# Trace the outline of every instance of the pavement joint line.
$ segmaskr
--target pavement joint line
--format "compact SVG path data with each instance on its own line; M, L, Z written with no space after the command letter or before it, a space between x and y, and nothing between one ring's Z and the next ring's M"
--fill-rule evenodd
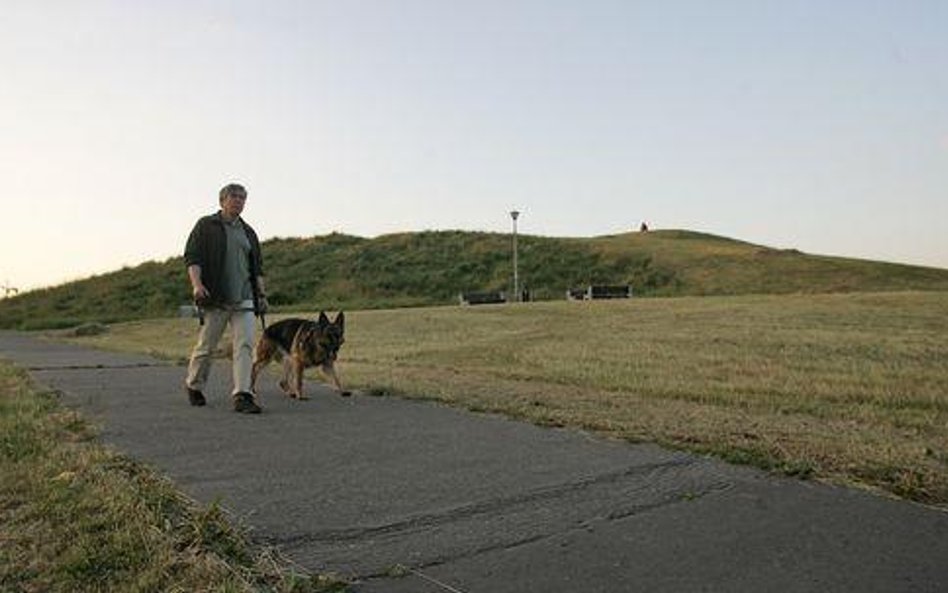
M323 544L329 547L365 540L398 538L401 533L429 529L436 529L488 514L505 515L504 511L519 512L515 509L535 503L582 493L585 487L610 486L630 477L647 479L647 483L631 489L636 492L655 489L655 485L651 479L664 473L673 478L676 469L701 466L693 457L639 466L602 474L586 479L541 489L512 497L483 501L438 514L424 515L387 525L366 529L352 529L279 537L264 535L259 539L269 545L282 546L304 544ZM683 503L696 501L706 496L731 490L735 485L730 481L720 478L699 487L687 484L673 484L652 502L634 504L629 507L602 509L580 518L573 519L518 539L465 548L423 559L412 566L399 565L407 570L431 568L500 551L510 551L574 533L593 530L595 526L619 521ZM389 570L361 572L358 576L362 581L389 578Z
M505 551L527 546L578 531L590 530L593 523L611 522L621 520L685 502L692 502L707 495L730 490L734 485L727 482L712 484L698 492L688 491L689 497L683 497L680 492L671 492L656 503L635 505L630 511L589 518L583 521L572 523L568 528L548 533L537 534L517 541L481 547L461 554L440 556L412 567L397 565L405 571L416 575L444 588L449 591L463 593L464 592L426 577L420 570L445 565L461 560L472 558L501 550ZM391 573L387 570L375 573L357 575L359 579L367 581L389 578Z
M435 527L486 514L533 503L560 498L571 493L579 492L592 486L615 483L627 478L645 476L653 473L695 466L700 462L694 458L680 458L668 461L634 466L616 471L604 473L584 479L543 487L512 496L497 498L476 502L438 513L421 514L396 522L375 526L329 530L280 538L267 538L269 540L283 544L315 543L322 542L331 544L362 539L366 537L390 535L426 527Z
M114 370L144 368L160 368L174 366L166 363L130 363L126 364L90 364L37 366L28 366L24 368L30 372L46 372L57 371L80 370Z
M687 502L693 502L709 495L732 490L734 483L727 481L712 483L701 489L693 490L669 492L664 498L654 503L637 505L633 505L631 509L615 511L602 518L607 521L619 521L637 515L643 514L659 508Z
M581 518L574 518L519 539L465 548L423 559L407 569L427 569L500 551L508 551L578 532L593 530L595 526L623 520L687 502L693 502L709 495L730 490L735 484L726 480L719 479L698 488L684 484L673 485L652 502L634 504L630 507L598 511ZM264 536L260 538L265 544L279 546L299 544L324 544L330 547L360 540L368 540L398 538L401 533L432 528L436 529L491 513L502 515L508 509L515 513L517 507L548 500L525 493L517 498L523 501L504 505L502 500L493 499L444 513L417 518L369 529L335 531L284 537ZM582 481L588 486L609 485L621 480L621 476L634 476L638 478L647 478L661 472L673 472L675 468L695 465L693 460L674 460L670 462L652 464L605 474ZM377 572L370 571L358 574L363 581L390 577L387 570ZM558 491L562 497L582 492L581 488L551 487L543 490ZM647 490L652 487L647 484L633 490ZM478 507L478 512L470 512L470 507ZM342 533L346 538L338 537Z
M575 521L565 528L547 533L541 533L524 538L520 540L494 545L484 546L465 553L439 557L417 565L416 568L423 569L447 564L460 560L472 558L497 551L506 551L548 540L566 534L590 530L593 524L614 522L686 502L693 502L707 495L729 490L734 486L729 482L723 482L710 485L701 491L688 491L689 496L684 497L680 491L670 492L660 500L653 503L634 505L632 509L589 518L582 521ZM384 575L367 575L363 578L377 578Z

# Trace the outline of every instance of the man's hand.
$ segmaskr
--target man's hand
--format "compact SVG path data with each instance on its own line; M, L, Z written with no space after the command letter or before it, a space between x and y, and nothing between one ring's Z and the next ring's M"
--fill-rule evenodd
M202 284L198 284L192 288L192 295L195 303L200 306L210 298L210 294L206 287Z
M196 264L191 264L187 269L188 277L192 287L192 295L194 303L200 307L205 302L210 298L210 294L202 281L202 270L200 266Z

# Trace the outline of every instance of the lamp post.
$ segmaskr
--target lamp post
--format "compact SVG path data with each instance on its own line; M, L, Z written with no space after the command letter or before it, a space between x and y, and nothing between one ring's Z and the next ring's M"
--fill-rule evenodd
M515 302L521 302L521 296L519 292L518 269L517 240L517 222L520 212L515 210L509 212L512 219L513 228L512 241L513 263L513 285Z

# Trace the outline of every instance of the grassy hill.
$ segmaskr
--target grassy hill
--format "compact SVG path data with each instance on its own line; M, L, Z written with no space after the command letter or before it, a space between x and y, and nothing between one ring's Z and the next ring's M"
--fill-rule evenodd
M536 300L563 299L568 288L594 284L631 284L637 296L667 296L855 292L914 290L948 290L948 270L805 254L792 250L779 250L712 235L680 230L669 230L585 238L559 238L523 235L518 237L520 285L528 287ZM430 231L387 235L371 239L338 234L293 239L275 238L263 243L271 305L278 310L307 309L364 309L456 303L458 292L473 290L510 290L512 273L510 236L506 234L453 231ZM189 303L190 294L181 257L136 266L47 289L32 291L0 302L0 328L28 329L72 326L91 321L110 322L174 315L178 306Z

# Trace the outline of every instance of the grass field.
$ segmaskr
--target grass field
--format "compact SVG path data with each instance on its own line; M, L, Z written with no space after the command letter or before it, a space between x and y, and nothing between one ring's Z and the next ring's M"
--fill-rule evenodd
M344 382L366 393L435 400L479 411L500 413L544 425L576 427L631 441L650 441L794 475L861 485L925 503L948 506L948 292L904 292L849 294L636 299L604 302L554 302L467 308L447 307L347 312L347 340L338 363ZM103 335L75 339L107 348L145 352L180 361L185 358L198 328L193 320L165 319L116 325Z
M306 575L271 551L251 547L243 531L216 505L201 506L180 494L170 482L144 466L96 443L94 430L79 415L60 406L56 395L31 384L24 372L0 362L0 592L146 592L157 591L242 593L259 592L311 593L346 590L345 584L327 577Z

